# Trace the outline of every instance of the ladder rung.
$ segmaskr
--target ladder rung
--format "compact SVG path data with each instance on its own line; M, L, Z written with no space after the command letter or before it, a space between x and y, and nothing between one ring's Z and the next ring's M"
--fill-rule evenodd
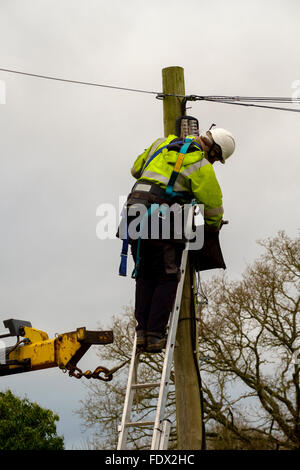
M133 389L137 389L148 388L156 387L160 386L160 382L156 382L152 383L145 383L133 384L131 388Z
M153 421L140 421L136 422L129 422L125 423L125 427L130 427L137 426L135 427L142 426L146 426L153 425L156 423Z

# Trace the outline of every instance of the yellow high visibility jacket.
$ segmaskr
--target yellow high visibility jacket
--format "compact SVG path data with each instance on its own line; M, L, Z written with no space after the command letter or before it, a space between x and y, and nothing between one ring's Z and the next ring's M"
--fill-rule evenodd
M223 215L222 196L221 190L211 163L205 157L205 152L198 150L186 154L182 165L173 189L177 192L186 192L193 195L197 202L204 204L204 217L205 223L219 229ZM164 189L166 188L174 168L179 153L174 150L163 149L148 165L143 172L144 166L154 153L158 149L166 145L178 137L174 135L170 135L166 138L158 139L141 154L137 157L131 170L131 174L138 180L147 180L157 184Z

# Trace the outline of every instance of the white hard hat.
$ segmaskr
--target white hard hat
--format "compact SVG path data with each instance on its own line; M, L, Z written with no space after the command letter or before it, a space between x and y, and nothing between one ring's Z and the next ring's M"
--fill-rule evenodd
M235 141L233 135L228 131L222 128L211 128L210 132L213 138L214 142L220 146L222 151L222 158L221 162L224 164L226 159L230 157L234 151L235 149Z

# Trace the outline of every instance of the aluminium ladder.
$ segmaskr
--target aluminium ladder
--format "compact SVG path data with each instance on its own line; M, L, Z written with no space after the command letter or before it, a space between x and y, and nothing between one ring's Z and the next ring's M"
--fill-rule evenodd
M117 450L126 450L128 431L129 427L148 426L153 424L153 432L152 437L151 450L167 450L171 424L169 420L164 418L165 409L167 400L174 349L175 345L177 328L181 302L188 256L189 244L189 237L192 231L192 224L196 205L190 205L187 218L187 230L185 234L187 239L182 255L180 270L181 274L176 293L173 309L170 316L167 341L165 351L163 367L160 382L148 383L137 383L137 372L140 354L137 350L136 345L136 335L135 335L130 365L124 405L121 424L118 428L119 434ZM134 395L137 389L155 388L159 386L159 392L156 409L155 421L142 421L130 422Z

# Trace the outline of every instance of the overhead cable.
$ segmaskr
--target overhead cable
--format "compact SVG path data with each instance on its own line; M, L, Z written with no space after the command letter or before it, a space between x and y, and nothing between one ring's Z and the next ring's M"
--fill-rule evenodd
M31 73L20 71L8 69L0 68L0 71L28 76L32 77L37 78L52 80L62 82L77 84L91 86L101 87L127 91L142 93L153 94L161 96L163 94L159 92L137 89L129 88L117 86L102 84L91 82L82 81L62 78L45 75ZM171 96L184 97L184 95L164 94L166 96Z
M100 87L118 90L150 94L154 94L159 99L164 99L164 97L172 97L185 98L186 101L211 101L220 103L252 107L257 107L285 111L300 112L300 109L292 108L288 108L258 104L252 104L255 103L279 103L292 104L290 103L300 104L300 98L276 97L260 97L238 96L213 95L209 96L195 95L188 95L173 94L125 87L82 81L62 78L45 75L30 73L12 69L0 68L0 71L32 77L68 83L83 85Z
M189 100L211 100L224 101L253 102L257 102L288 103L300 103L300 98L292 97L294 98L284 97L260 97L238 96L231 96L213 95L209 96L195 95L191 95Z
M207 97L204 101L208 101L220 103L235 105L250 107L255 107L269 109L285 111L298 112L299 114L300 110L300 109L292 108L288 108L272 106L262 105L247 103L230 101L211 99Z

